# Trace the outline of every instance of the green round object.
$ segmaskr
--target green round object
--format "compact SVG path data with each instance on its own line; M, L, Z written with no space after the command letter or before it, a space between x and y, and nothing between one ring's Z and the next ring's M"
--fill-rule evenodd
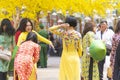
M94 60L100 61L104 59L106 55L106 47L104 43L102 42L104 41L98 40L94 40L91 44L89 49L90 55Z

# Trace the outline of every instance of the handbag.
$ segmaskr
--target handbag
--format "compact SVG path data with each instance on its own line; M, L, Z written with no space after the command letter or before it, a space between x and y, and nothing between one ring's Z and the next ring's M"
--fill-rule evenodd
M8 61L12 60L11 59L11 51L10 51L6 49L2 50L1 48L0 50L0 59Z
M107 74L108 78L112 78L112 67L110 67L112 66L108 67L107 72Z

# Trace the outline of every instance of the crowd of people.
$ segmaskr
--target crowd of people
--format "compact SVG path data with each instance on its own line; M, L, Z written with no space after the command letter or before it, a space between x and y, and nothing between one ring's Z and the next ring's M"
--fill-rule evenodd
M119 20L117 24L115 30L110 30L106 20L101 21L99 25L96 30L96 24L92 21L86 22L84 28L84 29L82 34L74 29L77 25L77 19L73 16L69 16L65 18L65 22L61 24L52 26L48 29L51 32L48 35L48 31L44 30L44 25L42 24L39 25L40 29L39 33L34 30L33 29L34 25L33 24L29 18L22 18L16 31L15 30L12 25L9 19L3 19L0 26L0 50L1 50L0 54L4 54L6 56L12 57L13 56L12 52L14 52L14 47L16 46L18 47L16 53L14 53L14 65L10 65L8 64L12 61L4 58L0 55L0 80L7 80L8 76L7 72L9 71L9 66L13 67L14 80L37 80L37 74L36 72L39 67L43 68L47 68L47 53L50 53L52 50L55 54L55 49L59 52L62 50L62 54L61 56L60 65L59 80L103 80L104 65L106 61L106 56L110 56L109 62L110 60L109 68L110 66L112 70L112 74L110 78L108 75L108 80L120 80L120 66L119 62L120 58L120 41L120 22ZM89 50L88 50L91 44L94 40L100 40L105 44L106 48L106 55L103 60L99 61L96 61L90 54ZM54 40L53 35L57 35L59 36L62 43L61 42L60 44L58 38L56 41L56 45L52 45L54 44ZM12 54L10 55L6 54L1 52L6 50ZM61 43L62 45L62 49L61 48ZM48 49L49 46L49 51Z

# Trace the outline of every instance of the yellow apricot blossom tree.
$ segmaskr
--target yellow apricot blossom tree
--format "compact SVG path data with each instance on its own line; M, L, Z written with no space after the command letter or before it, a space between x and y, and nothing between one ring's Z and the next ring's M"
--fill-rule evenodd
M106 9L110 9L119 8L119 2L114 6L113 7L113 3L117 1L115 0L0 0L0 20L4 18L8 18L13 20L15 23L15 21L18 22L21 16L22 17L27 17L32 19L35 20L40 16L39 13L42 11L45 13L41 15L48 15L47 14L48 11L56 10L57 11L61 10L64 15L66 14L66 11L69 11L70 14L72 14L76 12L82 13L83 14L87 16L93 16L94 12L95 13L103 17L105 16Z

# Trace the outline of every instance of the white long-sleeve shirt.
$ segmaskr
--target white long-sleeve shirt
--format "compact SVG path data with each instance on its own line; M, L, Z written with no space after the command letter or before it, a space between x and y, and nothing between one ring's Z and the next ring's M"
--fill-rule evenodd
M108 29L106 29L101 35L101 31L96 32L95 39L99 40L103 40L104 41L107 48L111 49L112 47L112 38L114 34L114 32L112 30Z

